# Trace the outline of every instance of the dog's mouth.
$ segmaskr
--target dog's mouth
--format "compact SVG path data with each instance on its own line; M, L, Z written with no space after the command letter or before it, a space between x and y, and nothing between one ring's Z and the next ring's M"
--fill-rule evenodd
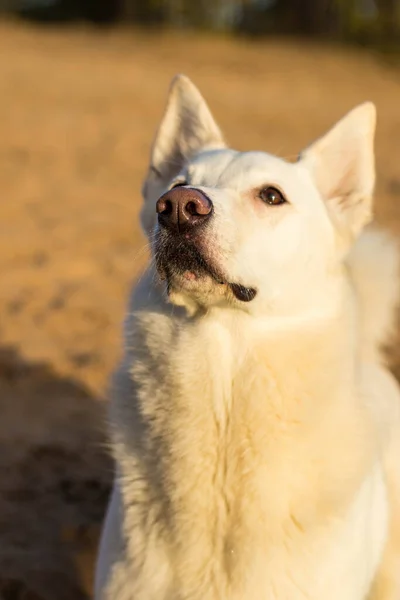
M196 290L201 282L208 278L215 282L219 286L224 286L231 291L232 295L239 301L244 302L249 302L253 300L257 294L257 290L252 287L248 287L241 284L229 281L212 263L212 259L206 259L204 255L193 241L184 241L178 242L167 239L162 240L158 239L155 255L157 269L161 278L166 280L168 290L174 287L188 288L192 290Z

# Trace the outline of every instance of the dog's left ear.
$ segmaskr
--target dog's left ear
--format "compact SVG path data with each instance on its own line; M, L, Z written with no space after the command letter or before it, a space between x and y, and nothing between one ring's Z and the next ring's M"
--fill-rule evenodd
M316 186L327 205L333 220L346 238L354 239L362 229L372 218L372 202L375 179L374 138L376 119L376 109L372 103L365 103L355 108L341 120L324 136L316 141L301 154L299 159L301 163L309 172Z

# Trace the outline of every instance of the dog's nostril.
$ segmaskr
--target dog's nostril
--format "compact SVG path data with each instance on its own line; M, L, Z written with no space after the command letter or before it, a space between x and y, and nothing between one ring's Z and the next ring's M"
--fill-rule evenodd
M195 202L190 202L186 205L185 209L188 214L194 216L198 214L197 206Z
M158 214L164 215L167 216L171 215L173 212L173 204L169 198L162 198L157 201L156 209Z
M173 209L172 202L168 199L167 198L164 202L162 207L161 208L161 214L166 215L170 215L173 211Z

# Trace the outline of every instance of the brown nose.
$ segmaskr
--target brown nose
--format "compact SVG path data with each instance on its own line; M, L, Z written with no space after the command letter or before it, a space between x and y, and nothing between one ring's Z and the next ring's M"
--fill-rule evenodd
M205 222L210 217L212 210L212 204L208 197L198 189L185 187L180 186L172 189L161 196L157 202L156 208L160 225L164 226L176 231L181 232Z

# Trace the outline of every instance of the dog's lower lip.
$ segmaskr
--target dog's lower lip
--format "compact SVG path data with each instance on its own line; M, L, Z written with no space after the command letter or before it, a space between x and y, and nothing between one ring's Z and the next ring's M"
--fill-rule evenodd
M239 284L232 283L229 284L230 288L236 299L245 302L249 302L253 300L257 294L257 290L253 288L243 286Z

